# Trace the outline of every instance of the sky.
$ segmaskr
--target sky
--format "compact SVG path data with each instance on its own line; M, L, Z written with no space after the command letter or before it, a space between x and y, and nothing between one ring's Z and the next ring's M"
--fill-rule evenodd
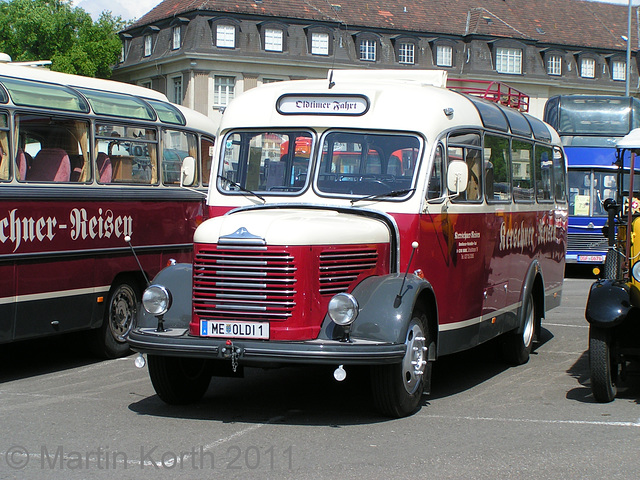
M120 16L124 20L133 20L139 18L148 12L158 4L162 0L72 0L73 5L80 7L87 12L96 20L104 10L110 11L115 16ZM628 5L628 0L597 0L600 1L605 1L609 3L615 3L624 5ZM640 0L632 0L632 6L639 6Z

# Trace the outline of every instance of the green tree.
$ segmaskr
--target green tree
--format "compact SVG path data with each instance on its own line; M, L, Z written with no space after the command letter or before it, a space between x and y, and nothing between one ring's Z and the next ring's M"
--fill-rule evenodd
M111 77L111 66L117 62L121 49L121 43L117 33L127 25L119 16L113 17L111 12L103 12L96 22L81 8L72 6L65 0L9 0L0 2L0 51L11 56L14 61L52 60L51 70L94 77L107 78Z

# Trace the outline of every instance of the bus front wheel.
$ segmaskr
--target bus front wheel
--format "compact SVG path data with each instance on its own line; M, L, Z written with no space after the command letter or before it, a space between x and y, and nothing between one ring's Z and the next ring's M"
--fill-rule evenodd
M425 382L424 376L427 364L427 347L430 341L426 315L421 310L416 310L413 315L407 333L405 342L406 346L406 352L401 363L372 366L371 371L372 389L374 404L377 410L385 415L398 418L406 416L414 412L418 407L424 390Z
M524 310L524 324L521 332L517 331L509 332L504 334L502 340L502 351L503 357L509 364L516 365L521 365L527 363L533 348L536 320L536 310L533 295L529 293L523 306Z
M205 359L160 356L148 354L147 359L150 379L158 397L166 403L172 405L183 405L196 402L202 398L207 390L211 380L211 371Z
M132 280L124 280L114 284L109 293L102 325L96 332L96 348L101 356L108 358L117 358L131 354L126 338L133 325L141 299L140 287Z
M617 393L617 379L618 365L611 344L611 334L610 330L591 326L589 332L589 357L591 389L595 400L601 403L611 402L615 397Z

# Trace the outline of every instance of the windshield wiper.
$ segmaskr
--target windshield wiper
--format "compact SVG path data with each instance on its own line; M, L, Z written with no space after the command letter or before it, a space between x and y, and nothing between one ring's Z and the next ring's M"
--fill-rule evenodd
M217 177L222 180L235 187L242 192L246 193L259 199L264 203L262 204L266 204L266 200L265 198L250 190L245 188L241 185L219 174L218 173Z
M367 200L373 200L381 198L389 198L402 196L411 192L415 191L415 187L410 189L394 190L393 191L377 194L370 195L351 200L352 205L357 202Z

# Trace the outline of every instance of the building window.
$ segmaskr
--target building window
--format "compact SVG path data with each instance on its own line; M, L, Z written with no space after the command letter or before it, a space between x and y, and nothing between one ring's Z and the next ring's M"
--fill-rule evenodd
M181 27L179 26L174 26L172 29L172 49L176 50L180 48L181 42Z
M235 81L235 77L219 76L215 76L214 81L214 107L223 107L227 105L234 97Z
M311 35L311 54L316 55L329 55L329 34L320 32L313 32Z
M264 47L265 51L283 52L283 31L280 29L270 28L266 28L264 32Z
M436 65L444 67L453 67L453 50L452 46L446 45L436 45Z
M235 48L235 38L236 28L231 25L219 24L216 28L216 46L222 48Z
M398 59L399 63L404 64L411 64L411 65L415 64L415 44L411 42L401 42L398 47Z
M262 80L262 84L274 83L278 82L283 81L282 79L268 78L263 78Z
M140 87L141 86L145 88L152 89L152 82L150 81L144 81L140 83Z
M375 40L368 39L364 39L360 41L360 60L367 61L376 61L376 44Z
M522 74L522 49L498 47L496 50L496 70L498 73L511 74Z
M581 77L586 78L595 78L595 72L596 64L595 59L589 58L583 58L581 62L581 68L580 73Z
M145 35L144 38L144 56L150 56L152 52L152 36L150 35Z
M549 55L547 62L547 74L552 75L558 76L562 75L562 56L553 54L555 55Z
M612 79L618 81L626 81L626 63L622 61L612 61Z
M183 97L182 88L182 77L173 77L172 80L172 101L177 104L182 104Z

